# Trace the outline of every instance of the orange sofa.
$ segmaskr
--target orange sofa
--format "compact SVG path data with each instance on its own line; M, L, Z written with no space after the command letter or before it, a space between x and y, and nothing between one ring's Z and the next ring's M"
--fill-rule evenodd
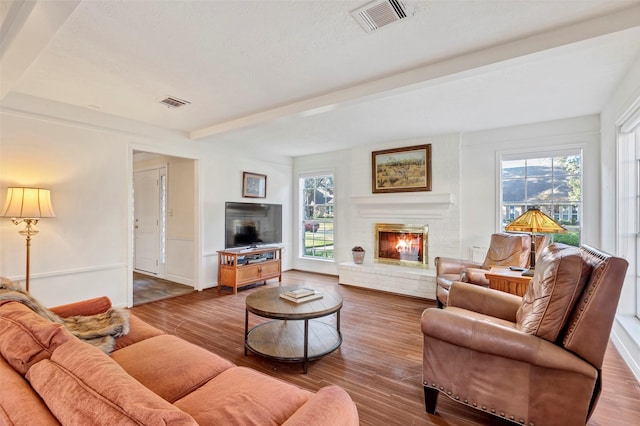
M46 320L19 302L1 301L0 310L0 425L75 425L80 424L103 425L198 425L358 425L358 413L355 405L347 393L339 386L327 386L314 393L248 368L236 366L229 361L175 336L168 335L130 314L130 332L116 340L116 346L111 356L71 335L62 325ZM78 315L92 315L103 312L112 307L109 299L104 297L51 309L55 313L63 317Z

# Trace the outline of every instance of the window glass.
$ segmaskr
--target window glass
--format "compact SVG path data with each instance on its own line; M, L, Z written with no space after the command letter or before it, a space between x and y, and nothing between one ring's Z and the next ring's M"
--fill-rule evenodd
M540 208L544 212L570 231L566 234L554 234L550 235L553 241L576 245L580 244L582 200L581 196L582 178L582 157L579 151L569 153L565 151L560 155L547 155L536 157L529 154L522 158L512 155L501 161L501 190L502 194L501 207L502 228L528 209L534 207Z
M508 161L506 160L502 162L502 177L503 179L520 177L524 177L525 169L526 171L525 164L525 160L514 160Z
M525 161L526 174L530 177L539 176L550 177L553 173L553 166L551 158L535 158L526 160Z
M508 202L513 202L520 201L526 199L526 179L522 178L518 179L503 179L503 201Z
M301 205L303 221L301 228L302 242L302 256L307 258L334 259L334 217L335 213L334 194L334 180L332 174L313 175L300 178L301 198Z

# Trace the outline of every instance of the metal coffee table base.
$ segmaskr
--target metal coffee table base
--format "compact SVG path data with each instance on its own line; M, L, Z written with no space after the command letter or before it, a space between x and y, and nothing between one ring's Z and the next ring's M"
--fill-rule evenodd
M303 362L303 373L307 373L308 361L315 360L336 350L342 344L342 335L339 328L340 312L337 312L337 326L332 325L318 320L309 319L301 320L275 320L260 324L248 331L248 312L247 310L245 326L245 355L247 355L247 349L257 354L277 361L298 362Z

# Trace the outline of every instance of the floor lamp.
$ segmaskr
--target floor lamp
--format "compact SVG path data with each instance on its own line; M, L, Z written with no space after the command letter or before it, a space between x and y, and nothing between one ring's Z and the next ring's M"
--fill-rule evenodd
M15 225L25 223L25 228L18 232L22 235L26 236L26 291L29 292L30 264L30 255L31 237L39 232L35 227L40 218L51 217L55 217L50 198L50 191L46 189L18 187L8 188L6 201L1 216L10 218Z
M531 234L531 253L530 268L521 275L525 276L533 276L535 267L536 254L535 233L567 233L566 229L544 213L538 208L530 208L505 227L505 231L513 231L526 232Z

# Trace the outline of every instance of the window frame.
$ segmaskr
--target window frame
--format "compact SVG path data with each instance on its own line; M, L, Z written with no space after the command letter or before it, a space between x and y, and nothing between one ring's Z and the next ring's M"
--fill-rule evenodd
M581 144L566 144L561 148L553 148L543 147L526 150L505 150L496 152L496 181L497 187L496 192L497 196L496 203L496 229L503 233L505 225L502 219L503 197L503 192L502 169L503 161L510 161L525 160L541 158L553 158L578 155L580 156L580 202L579 209L580 213L579 228L579 245L585 238L585 225L587 218L586 199L587 195L584 190L585 184L585 146Z
M298 203L298 230L297 237L299 244L298 256L300 259L307 260L325 262L335 262L336 258L335 244L336 214L336 174L335 170L322 170L300 173L298 175L298 195L299 199ZM322 178L325 177L331 177L333 182L333 199L331 212L333 229L333 254L329 257L313 256L305 254L305 239L306 235L305 222L308 219L305 219L305 183L305 179ZM314 236L317 233L313 232Z
M616 197L618 201L616 216L616 245L617 253L627 259L629 263L629 268L627 272L627 279L631 281L634 287L635 297L633 313L636 323L640 320L640 105L633 110L617 129L617 168Z

